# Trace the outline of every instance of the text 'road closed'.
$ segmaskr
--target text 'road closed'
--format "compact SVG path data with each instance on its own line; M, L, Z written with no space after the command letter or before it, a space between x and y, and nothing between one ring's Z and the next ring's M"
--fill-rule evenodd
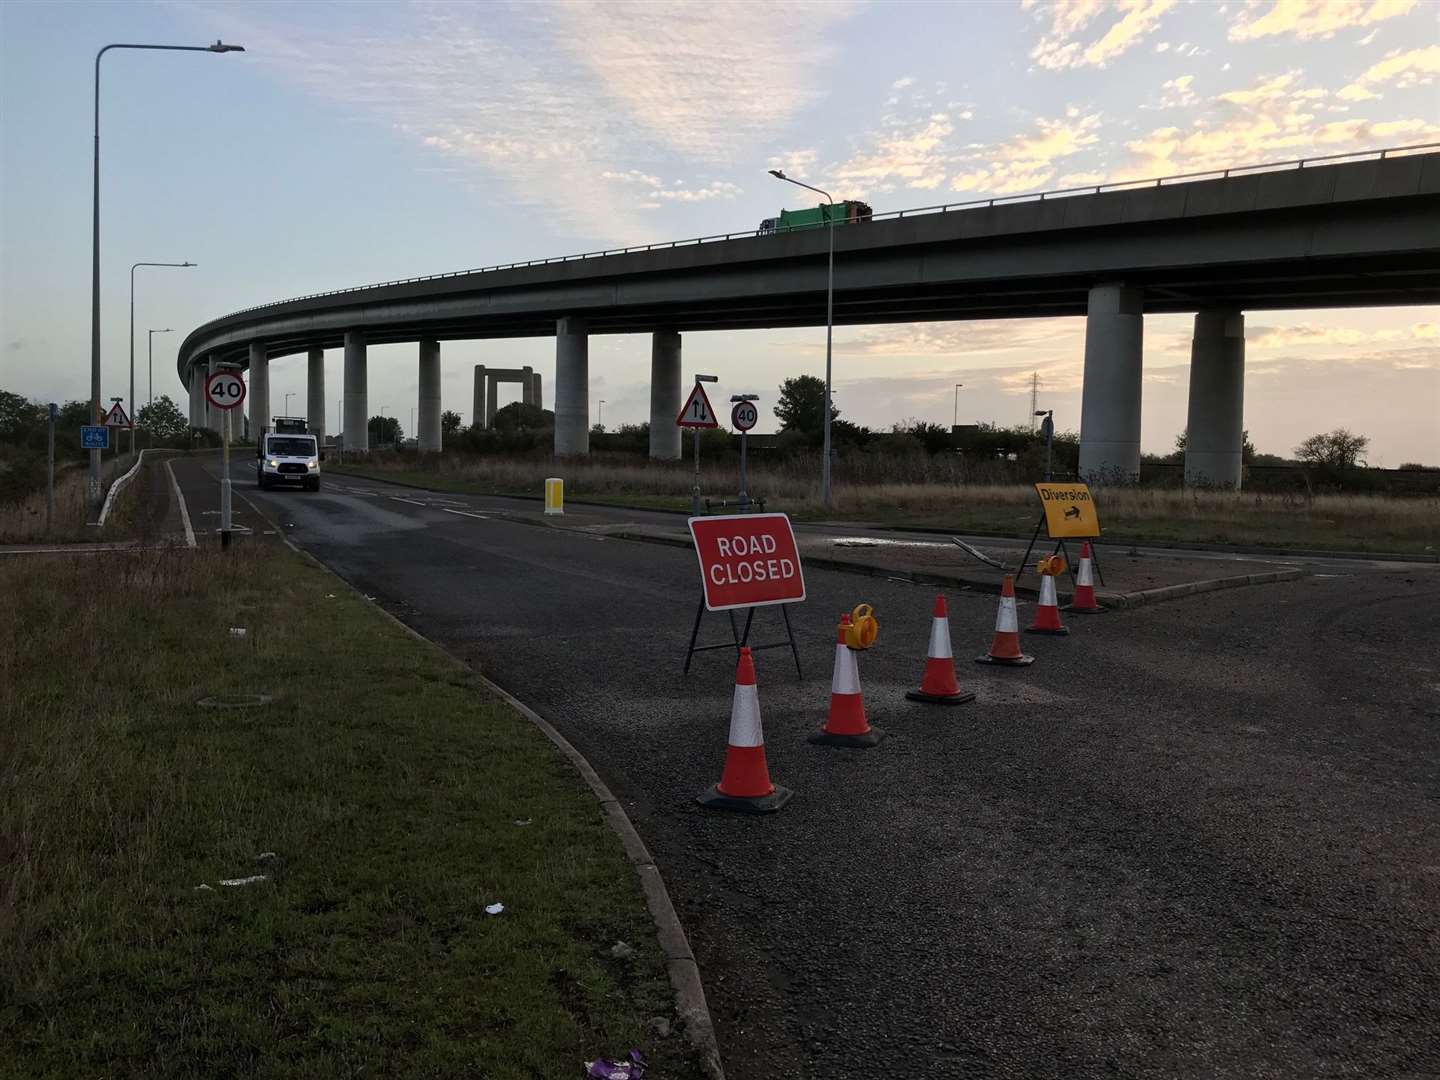
M782 513L691 518L689 523L700 565L707 609L714 610L802 601L806 594L797 546L788 517Z

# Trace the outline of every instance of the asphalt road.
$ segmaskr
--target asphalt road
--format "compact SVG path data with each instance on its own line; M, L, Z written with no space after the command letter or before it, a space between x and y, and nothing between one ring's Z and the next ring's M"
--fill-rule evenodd
M797 793L780 814L759 819L705 811L692 800L721 775L734 667L723 651L700 656L688 680L679 671L699 589L693 553L498 519L499 500L431 494L332 476L321 493L240 491L291 537L387 608L534 706L578 745L625 802L659 862L699 957L729 1074L736 1080L790 1077L1420 1077L1440 1073L1440 569L1365 569L1072 620L1070 638L1025 640L1039 661L1027 669L991 669L969 662L989 644L995 598L960 592L948 597L960 676L979 701L949 710L905 702L922 671L933 592L913 585L810 570L808 602L794 611L807 678L799 682L783 651L761 653L757 667L771 776ZM870 717L888 736L871 751L808 745L826 710L836 615L863 599L877 609L880 644L859 659ZM182 488L198 501L215 487L204 462L177 463Z

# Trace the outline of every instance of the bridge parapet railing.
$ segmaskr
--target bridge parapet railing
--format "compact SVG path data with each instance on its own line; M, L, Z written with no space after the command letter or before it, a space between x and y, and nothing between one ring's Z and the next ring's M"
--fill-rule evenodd
M1226 167L1158 177L1116 181L1039 192L1004 195L872 214L867 220L890 220L1113 192L1301 169L1322 164L1375 160L1440 149L1440 143L1427 143L1374 150L1358 151L1283 161ZM297 302L390 287L472 275L578 261L777 234L789 231L814 231L818 226L809 225L796 229L743 230L670 241L597 250L584 253L513 262L477 268L407 278L314 293L239 309L220 318L228 318Z

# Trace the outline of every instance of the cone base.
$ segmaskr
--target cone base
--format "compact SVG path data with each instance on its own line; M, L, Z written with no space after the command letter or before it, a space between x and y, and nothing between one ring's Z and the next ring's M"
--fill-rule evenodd
M905 692L905 696L908 700L926 703L937 704L957 705L973 701L976 697L976 693L962 691L948 695L939 695L927 693L922 690Z
M1059 609L1066 612L1084 614L1098 614L1107 612L1108 609L1101 606L1089 607L1077 607L1072 604Z
M862 748L874 747L883 737L885 732L872 726L864 734L847 734L833 733L822 729L809 736L807 740L810 744Z
M976 658L976 663L1014 667L1027 666L1035 662L1035 657L1027 654L1022 654L1018 657L996 657L987 654Z
M775 812L785 805L793 795L792 790L776 784L773 792L764 796L748 797L725 795L718 790L718 786L714 786L696 798L697 803L708 808L734 811L742 813L759 814Z
M1064 636L1070 633L1069 629L1063 626L1058 628L1046 628L1032 627L1026 628L1025 633L1055 636Z

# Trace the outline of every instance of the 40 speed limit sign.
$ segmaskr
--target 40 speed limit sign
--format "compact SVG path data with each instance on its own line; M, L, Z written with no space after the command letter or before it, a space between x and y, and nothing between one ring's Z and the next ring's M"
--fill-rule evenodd
M758 411L754 403L750 401L742 401L735 404L731 416L732 424L736 430L743 432L751 430L758 423Z
M206 400L215 408L226 410L238 407L245 400L246 390L244 380L236 373L228 371L218 371L208 376L204 388Z

